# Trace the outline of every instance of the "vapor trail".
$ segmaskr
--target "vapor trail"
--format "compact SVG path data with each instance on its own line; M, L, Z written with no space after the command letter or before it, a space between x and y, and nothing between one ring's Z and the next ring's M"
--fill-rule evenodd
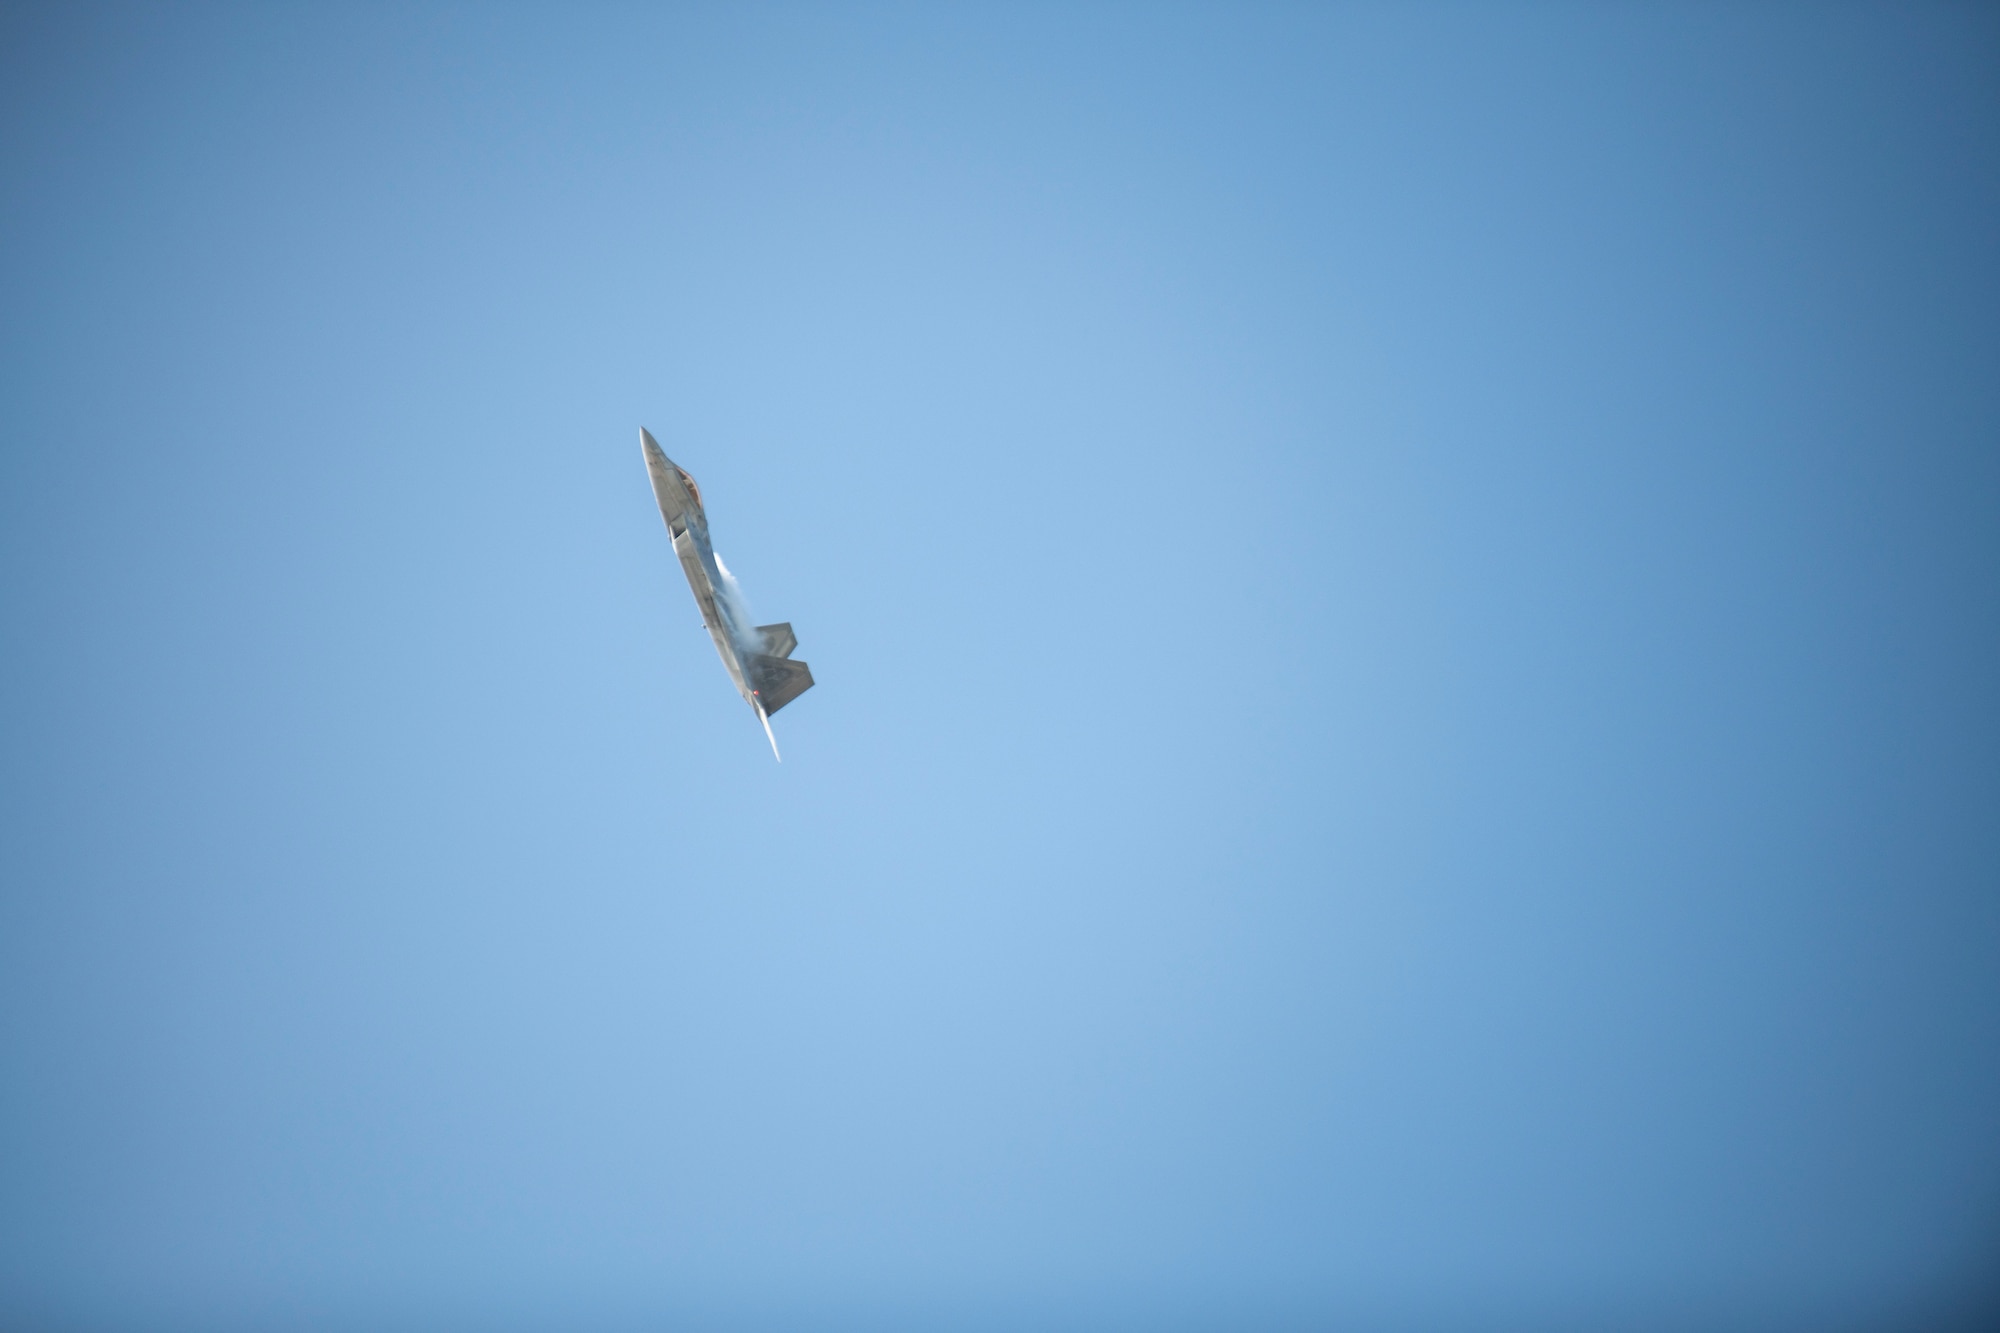
M735 577L727 567L720 554L715 552L715 561L722 578L721 594L730 622L730 632L739 649L747 653L762 653L764 649L760 638L755 632L755 623L744 595Z

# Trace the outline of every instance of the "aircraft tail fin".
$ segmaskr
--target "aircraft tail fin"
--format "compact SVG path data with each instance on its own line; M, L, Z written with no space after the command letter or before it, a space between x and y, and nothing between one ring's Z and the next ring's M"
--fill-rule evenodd
M760 638L764 653L777 658L789 658L797 646L797 640L789 622L756 627L756 632Z
M768 654L753 654L749 659L750 675L763 711L767 714L774 714L813 686L815 682L806 662Z

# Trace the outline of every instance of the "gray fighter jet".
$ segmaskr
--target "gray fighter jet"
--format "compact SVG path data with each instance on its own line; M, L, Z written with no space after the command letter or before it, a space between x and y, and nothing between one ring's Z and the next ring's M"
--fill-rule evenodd
M764 726L776 757L779 751L768 718L815 684L807 663L790 658L797 641L789 623L751 627L734 583L712 548L700 492L693 479L666 456L654 438L642 428L642 448L654 492L680 561L708 629L730 677Z

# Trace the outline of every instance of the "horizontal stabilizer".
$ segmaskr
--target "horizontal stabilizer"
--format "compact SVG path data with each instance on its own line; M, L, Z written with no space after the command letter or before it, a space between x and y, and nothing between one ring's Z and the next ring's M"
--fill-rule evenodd
M797 646L796 637L789 622L757 627L756 632L760 637L764 653L777 658L789 658Z
M755 654L748 659L749 674L766 714L774 714L814 685L814 680L806 662L765 654Z

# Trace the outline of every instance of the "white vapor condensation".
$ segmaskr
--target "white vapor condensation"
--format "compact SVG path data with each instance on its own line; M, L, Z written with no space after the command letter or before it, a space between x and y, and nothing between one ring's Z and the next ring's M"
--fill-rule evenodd
M720 554L716 552L714 556L717 568L722 578L721 594L731 625L731 633L741 651L748 653L761 653L763 649L761 638L758 634L745 597L735 577L727 567Z

